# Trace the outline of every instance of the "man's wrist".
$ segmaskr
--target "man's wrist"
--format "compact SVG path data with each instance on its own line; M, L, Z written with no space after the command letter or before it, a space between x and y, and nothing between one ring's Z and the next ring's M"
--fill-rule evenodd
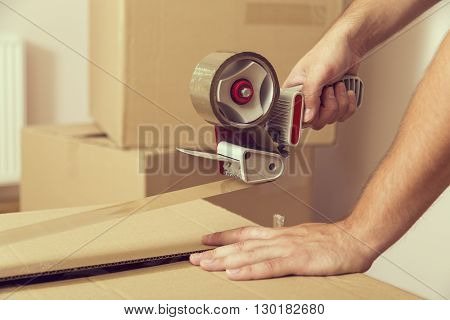
M361 220L357 214L353 213L348 217L340 222L341 227L357 241L367 248L366 253L369 259L373 260L381 254L385 249L385 242L386 238L374 232L374 228L366 221Z
M338 20L333 28L334 35L339 34L341 35L341 41L345 41L352 52L356 59L360 60L364 57L368 50L367 49L368 45L365 43L369 40L367 36L361 36L361 32L362 24L358 19L351 16L344 16Z

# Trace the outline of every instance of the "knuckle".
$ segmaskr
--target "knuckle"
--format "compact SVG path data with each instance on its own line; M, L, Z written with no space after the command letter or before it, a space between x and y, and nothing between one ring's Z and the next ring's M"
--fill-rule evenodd
M338 81L337 88L338 90L340 95L344 96L345 95L347 90L345 85L344 82L340 81L339 83Z
M264 261L264 267L267 273L268 272L269 274L273 274L276 270L277 265L277 261L274 259L270 260L268 260Z
M205 257L208 258L215 258L218 254L218 249L215 249L208 251L205 253Z
M349 100L348 93L346 90L345 85L344 88L338 91L337 97L339 104L348 104Z
M250 274L252 274L254 270L254 267L251 265L249 265L243 268L245 272L245 273Z
M339 110L342 112L344 112L348 110L350 106L350 103L347 101L340 101L339 104Z
M346 108L348 108L349 104L349 100L348 96L346 92L345 91L341 97L340 105L341 105Z
M238 252L243 251L245 247L245 242L241 241L239 242L237 242L232 245L234 250Z
M290 243L292 236L288 234L284 234L286 235L281 235L276 238L276 243L283 246L286 245L288 245Z
M253 261L257 258L257 254L255 250L251 250L247 252L247 258L249 261Z
M262 228L252 227L247 227L245 231L246 232L246 236L249 237L258 237L260 234L260 229Z
M273 235L274 237L274 233L272 228L258 228L258 237L264 239L270 239Z
M317 105L320 100L320 97L322 92L322 88L320 87L316 87L310 86L305 83L305 84L302 89L303 94L305 98L305 103L308 103L312 105Z
M237 238L239 239L243 239L247 235L249 231L248 230L249 227L244 227L237 230Z
M337 112L339 108L339 105L335 99L330 105L330 108L335 111Z
M266 237L268 232L267 229L267 228L258 227L254 227L250 226L251 227L247 227L243 228L241 235L242 237L246 239L253 238L262 238Z
M228 268L233 265L233 263L235 260L231 257L230 256L226 256L226 257L219 259L218 260L220 265L224 266L224 268Z
M328 101L328 102L325 107L330 113L337 112L338 108L338 103L335 101Z

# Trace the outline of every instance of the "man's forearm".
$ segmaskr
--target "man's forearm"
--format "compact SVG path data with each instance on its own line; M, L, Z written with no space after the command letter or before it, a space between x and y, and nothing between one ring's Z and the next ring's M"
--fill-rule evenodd
M363 241L380 253L401 237L447 187L450 183L450 82L450 37L448 33L438 52L416 92L405 116L398 134L390 150L370 180L352 214L345 222L346 226L354 236Z
M355 0L349 6L329 31L339 34L345 34L350 44L355 51L361 58L369 51L376 46L381 43L400 30L418 16L439 1L437 0Z

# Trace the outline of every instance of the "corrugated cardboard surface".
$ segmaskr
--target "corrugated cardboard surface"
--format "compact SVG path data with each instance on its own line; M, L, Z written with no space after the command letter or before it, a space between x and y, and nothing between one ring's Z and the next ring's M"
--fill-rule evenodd
M174 147L140 150L133 149L125 150L120 149L93 124L80 124L76 125L42 126L24 128L22 138L22 155L21 210L34 210L122 202L142 198L159 193L172 191L220 180L225 177L216 174L216 165L207 160L187 156L176 151ZM140 171L140 162L150 163L156 171ZM200 174L207 171L208 175Z
M217 51L253 51L262 54L274 65L281 83L294 65L318 40L342 9L342 1L338 0L243 0L193 0L189 1L181 0L92 0L90 4L90 57L94 63L90 64L90 104L93 117L115 142L122 147L133 147L138 145L138 129L139 125L187 124L197 128L204 123L192 107L189 96L189 83L194 66L207 54ZM330 126L308 136L307 144L332 144L335 138L335 126Z
M199 242L202 234L252 224L251 222L203 200L196 200L149 211L141 210L133 211L125 205L102 209L72 209L0 215L0 261L0 276L100 263L110 262L133 258L155 256L204 248ZM0 298L17 299L412 299L417 298L406 292L360 274L335 277L291 277L259 281L235 282L227 280L223 273L208 273L186 262L94 277L28 286L19 288L0 288Z

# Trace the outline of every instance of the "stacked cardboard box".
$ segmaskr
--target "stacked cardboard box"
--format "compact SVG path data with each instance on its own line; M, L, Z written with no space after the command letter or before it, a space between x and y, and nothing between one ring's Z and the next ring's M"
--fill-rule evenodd
M124 202L204 184L226 178L217 173L217 164L210 160L188 156L179 152L173 147L128 149L120 149L93 124L39 126L24 128L22 136L23 155L21 193L21 210L36 210ZM286 215L289 225L310 220L312 212L308 207L311 196L312 177L310 167L313 161L313 150L309 148L298 149L298 155L292 157L292 161L287 162L286 174L274 183L260 185L233 193L210 198L208 201L229 209L263 225L270 225L272 215L276 213Z
M262 54L273 64L282 82L296 61L311 48L342 9L342 0L286 0L282 2L275 0L195 0L191 1L179 0L91 0L90 5L90 108L95 124L26 128L23 135L23 168L21 210L32 210L118 202L130 200L206 183L225 178L217 175L214 164L205 160L190 158L175 151L176 146L186 146L187 138L170 136L183 124L198 134L198 128L206 124L195 112L189 97L189 83L194 66L206 55L215 51L253 51ZM209 199L213 202L248 217L261 224L270 225L272 215L276 213L287 215L289 225L312 219L310 205L312 183L311 172L313 149L299 149L291 168L298 164L298 158L304 164L299 173L292 173L272 184L258 186L233 195ZM335 139L335 127L330 126L323 130L304 135L303 146L331 144ZM210 139L201 146L212 147ZM158 132L158 140L149 134Z
M90 58L93 62L90 66L90 106L93 117L104 132L121 147L136 147L144 143L139 137L139 126L152 125L189 125L195 128L204 124L191 105L189 95L189 83L196 64L209 53L217 51L252 51L262 54L272 63L282 83L292 67L318 40L342 9L342 0L286 0L282 1L274 0L149 0L92 0L90 4ZM311 143L328 144L334 142L334 127L331 126L309 137Z
M23 156L21 192L21 210L34 210L98 204L104 204L128 201L216 181L224 178L216 174L216 165L205 159L192 159L172 148L132 149L124 150L118 147L93 124L83 124L79 125L65 125L29 127L23 130L22 136Z

